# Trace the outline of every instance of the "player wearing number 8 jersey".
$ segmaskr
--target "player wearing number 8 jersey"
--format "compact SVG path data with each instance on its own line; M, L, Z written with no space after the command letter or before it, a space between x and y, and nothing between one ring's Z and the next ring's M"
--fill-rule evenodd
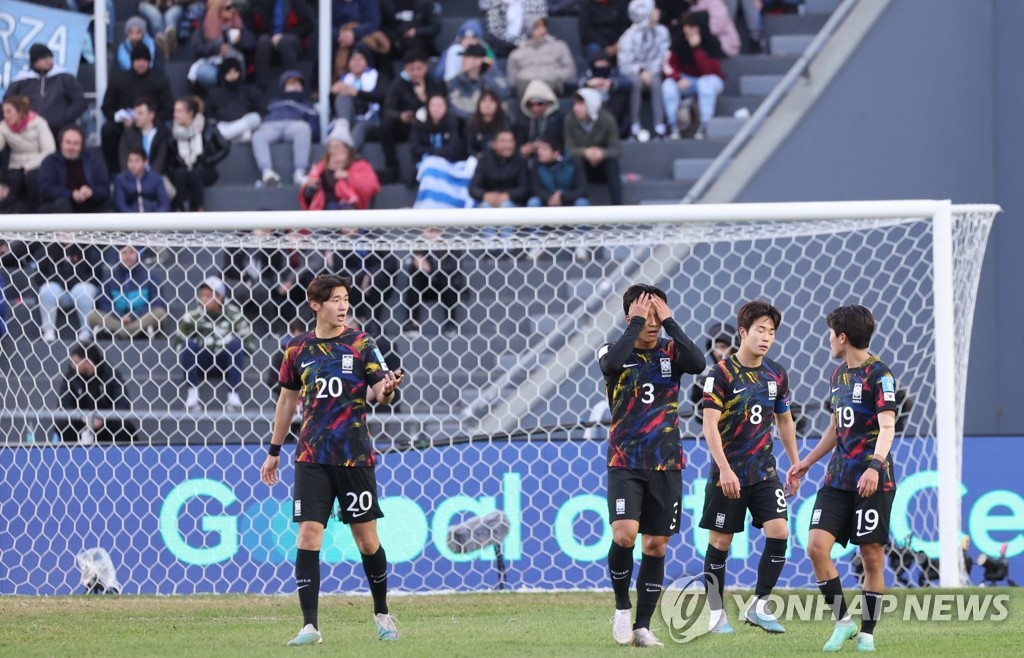
M754 601L744 614L745 622L771 633L783 633L784 629L765 606L785 564L788 535L788 508L786 499L799 485L798 481L787 481L785 490L779 481L773 449L773 431L776 425L791 465L798 462L795 425L791 411L789 379L783 367L765 356L773 345L782 318L779 310L765 301L753 301L741 306L737 315L740 346L737 352L716 364L705 381L703 401L703 430L712 459L700 526L711 531L704 564L712 633L732 633L723 605L726 562L733 535L744 531L746 514L749 509L755 527L763 528L766 536L765 547L759 562Z
M846 640L857 634L856 626L850 618L837 570L831 558L831 550L835 541L845 546L850 541L859 546L864 569L862 622L857 648L863 651L874 651L874 630L880 613L884 583L884 547L889 537L889 517L896 486L890 449L895 435L897 404L895 379L888 366L867 350L876 323L869 310L859 304L838 307L827 316L831 355L843 361L831 376L827 405L831 413L830 423L819 443L804 460L790 469L790 475L801 476L827 453L832 452L824 483L817 495L811 520L808 550L820 590L831 607L837 623L834 632L824 648L826 652L839 651Z
M620 644L654 646L662 644L650 633L649 624L662 590L664 575L664 557L670 535L678 533L682 488L681 470L685 462L678 425L679 381L683 374L698 374L706 367L702 351L687 337L668 309L666 293L652 285L638 284L630 287L622 297L627 327L615 342L602 346L597 356L604 377L611 415L608 458L608 506L613 535L608 562L617 607L612 620L614 640ZM629 589L633 570L633 549L638 532L643 534L642 557L636 584L638 596L636 622L631 624ZM670 339L659 337L663 327Z
M320 552L324 529L337 499L342 522L349 524L356 545L361 554L374 604L374 618L380 640L398 640L398 633L387 607L387 561L377 534L376 519L381 517L374 471L375 456L366 425L366 409L369 390L379 404L390 404L405 375L400 370L390 371L371 337L344 324L349 310L349 280L335 275L318 275L308 285L307 298L316 316L315 331L295 337L287 346L279 374L281 390L276 409L270 449L261 470L261 480L270 486L278 481L279 452L289 429L299 395L303 396L303 419L297 443L292 519L299 523L295 579L305 625L289 645L320 644L322 640L317 618L320 581Z

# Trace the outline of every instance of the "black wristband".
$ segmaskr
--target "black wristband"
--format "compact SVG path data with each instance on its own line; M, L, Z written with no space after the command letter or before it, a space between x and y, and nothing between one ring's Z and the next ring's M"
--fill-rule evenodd
M869 463L868 468L874 470L880 474L884 468L884 462L874 457Z
M280 445L276 445L271 443L269 447L268 452L269 456L276 457L280 455L281 450L282 446Z

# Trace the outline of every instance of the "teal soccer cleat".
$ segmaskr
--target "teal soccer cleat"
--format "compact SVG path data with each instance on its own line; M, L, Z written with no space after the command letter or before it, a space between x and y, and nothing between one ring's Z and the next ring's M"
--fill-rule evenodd
M766 611L758 613L757 608L757 602L755 601L747 610L744 616L744 620L747 625L755 626L770 634L780 634L785 633L784 627L779 623L775 617Z
M857 635L857 626L851 621L837 623L833 632L830 638L823 647L823 652L837 652L841 650L845 642Z
M859 633L857 645L858 651L863 652L875 652L874 638L872 634L863 633Z
M379 640L386 641L394 641L399 639L399 632L396 627L395 620L390 614L379 613L374 616Z
M311 624L307 624L300 631L296 637L286 643L287 646L319 645L323 642L321 633Z

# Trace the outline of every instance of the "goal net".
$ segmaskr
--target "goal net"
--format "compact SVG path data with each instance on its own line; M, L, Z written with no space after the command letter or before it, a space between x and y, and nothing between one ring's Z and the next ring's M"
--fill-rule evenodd
M861 303L872 309L879 323L870 348L895 370L903 404L893 451L899 482L891 523L893 540L939 559L944 584L959 585L959 470L968 348L980 269L996 207L907 201L440 212L280 213L13 217L0 232L6 321L0 439L1 594L50 594L77 591L76 554L96 547L108 551L125 593L291 592L297 528L290 522L293 438L285 445L281 484L269 489L257 477L270 438L279 358L290 332L311 329L304 284L317 272L343 273L353 279L353 321L380 339L388 360L409 374L394 407L370 409L368 426L380 456L377 474L385 517L377 525L391 564L391 588L412 592L489 589L570 589L607 587L606 443L608 414L596 351L624 329L621 295L632 282L650 282L666 290L673 315L699 346L735 336L735 310L747 300L765 298L781 309L784 318L772 354L790 373L801 454L807 454L829 422L822 404L833 362L827 348L825 315L838 304ZM693 401L694 377L684 377L680 405L685 456L682 534L669 543L668 579L699 574L709 537L697 526L710 461ZM346 526L332 520L322 548L324 593L365 590L360 557ZM812 470L791 506L791 551L781 586L812 587L814 578L804 551L815 492L823 477L824 460ZM730 584L753 587L762 535L752 530L734 540L729 565ZM851 548L834 553L847 585L855 582ZM195 311L211 294L222 306ZM780 469L789 462L777 441Z

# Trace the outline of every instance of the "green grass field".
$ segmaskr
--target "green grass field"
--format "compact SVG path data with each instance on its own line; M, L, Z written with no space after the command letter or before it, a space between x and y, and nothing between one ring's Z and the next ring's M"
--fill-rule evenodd
M818 655L831 630L831 622L787 622L787 634L772 637L757 629L735 623L739 616L728 592L730 615L737 632L731 636L702 636L683 646L672 643L657 612L651 629L667 644L663 649L641 649L614 645L609 622L613 606L611 593L567 593L553 594L499 593L426 596L392 596L391 605L403 637L398 643L380 643L375 636L369 597L326 596L321 598L320 623L325 643L318 647L284 647L301 625L296 597L228 595L182 596L116 596L0 597L0 656L241 656L247 658L282 655L419 656L633 656L650 651L702 656ZM1024 650L1024 589L975 589L957 593L1010 594L1005 621L932 622L902 621L905 592L901 591L898 611L882 618L875 637L879 652L904 657L948 655L1020 656ZM849 642L842 653L856 653L856 642Z

